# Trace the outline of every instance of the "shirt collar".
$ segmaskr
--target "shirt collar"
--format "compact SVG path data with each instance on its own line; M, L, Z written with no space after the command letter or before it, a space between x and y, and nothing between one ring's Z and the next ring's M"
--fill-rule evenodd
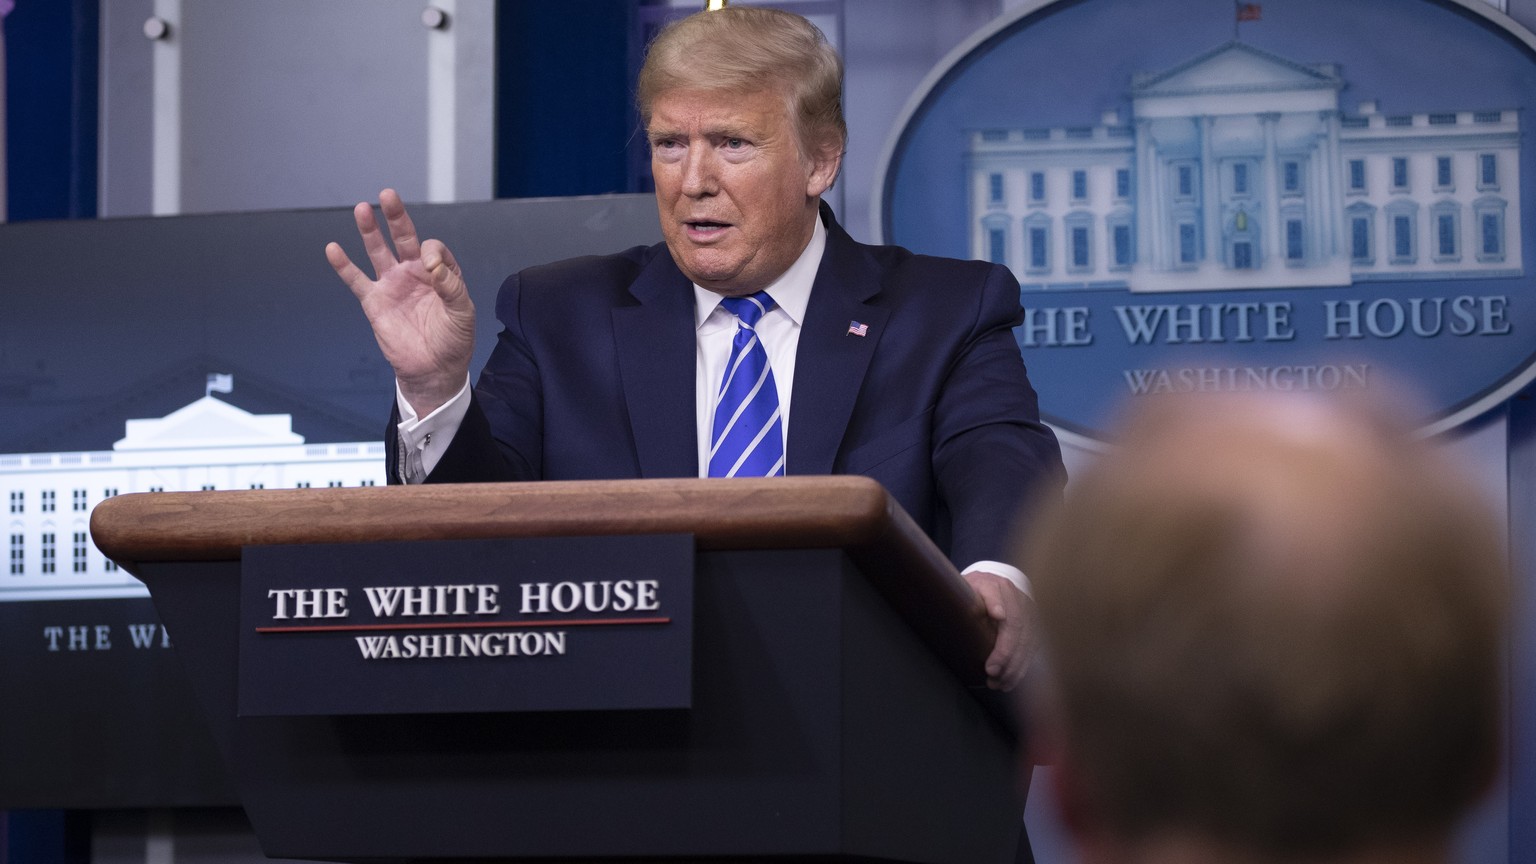
M808 304L811 291L825 249L827 232L818 213L810 240L795 262L777 279L765 288L776 304L797 325L802 323ZM696 329L701 327L719 305L722 296L694 284Z

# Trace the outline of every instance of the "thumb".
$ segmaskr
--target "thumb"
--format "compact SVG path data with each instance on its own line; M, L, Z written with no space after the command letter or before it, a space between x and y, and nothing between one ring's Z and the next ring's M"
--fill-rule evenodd
M451 252L444 244L436 240L427 240L422 247L422 264L430 275L434 290L445 303L451 306L457 306L467 301L467 291L459 266Z

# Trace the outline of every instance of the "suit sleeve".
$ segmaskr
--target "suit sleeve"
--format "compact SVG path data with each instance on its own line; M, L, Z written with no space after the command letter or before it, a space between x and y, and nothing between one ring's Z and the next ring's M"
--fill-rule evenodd
M520 310L522 299L520 275L513 275L503 284L495 307L503 327L493 351L473 390L471 403L458 432L424 482L441 483L522 481L540 479L542 444L542 391L538 366L522 331ZM398 411L392 417L391 430L398 421Z
M962 567L979 560L1009 561L1013 557L1012 538L1031 503L1059 494L1066 478L1055 434L1040 419L1037 394L1031 384L1012 330L1022 319L1018 285L1007 269L996 265L988 273L979 294L974 322L962 347L953 360L935 406L932 456L940 507L947 517L938 522L950 526L949 550L952 560Z

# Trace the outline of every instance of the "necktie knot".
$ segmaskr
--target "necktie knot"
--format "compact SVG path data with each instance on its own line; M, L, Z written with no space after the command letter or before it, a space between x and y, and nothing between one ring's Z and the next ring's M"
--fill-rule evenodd
M721 299L721 305L738 318L748 329L753 329L763 316L777 304L765 291L760 291L753 294L739 297L726 297Z

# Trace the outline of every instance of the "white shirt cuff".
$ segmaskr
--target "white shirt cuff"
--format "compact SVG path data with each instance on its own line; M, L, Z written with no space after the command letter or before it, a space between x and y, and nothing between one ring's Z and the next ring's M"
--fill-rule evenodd
M1006 579L1027 596L1033 597L1031 584L1022 571L1011 565L1001 562L984 560L973 563L963 570L961 574L979 571L983 571L995 574Z
M397 427L399 453L398 470L400 482L407 484L420 484L437 464L462 423L471 401L469 380L467 375L465 384L453 398L423 418L419 418L406 400L397 383L396 389L397 405L401 420Z

